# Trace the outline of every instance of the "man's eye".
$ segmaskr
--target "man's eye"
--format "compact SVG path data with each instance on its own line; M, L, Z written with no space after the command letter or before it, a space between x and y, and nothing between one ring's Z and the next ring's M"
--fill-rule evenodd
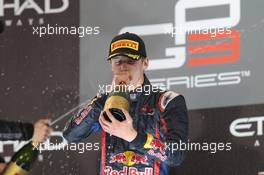
M135 64L135 61L134 60L130 60L126 62L131 65Z
M116 61L115 63L116 65L120 65L122 63L120 61Z

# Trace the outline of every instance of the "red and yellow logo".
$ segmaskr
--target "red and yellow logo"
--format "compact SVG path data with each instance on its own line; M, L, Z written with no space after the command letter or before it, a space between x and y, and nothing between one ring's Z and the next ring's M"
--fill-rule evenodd
M116 155L111 156L110 164L111 163L122 163L124 165L129 166L133 166L135 164L139 164L148 165L148 160L146 155L141 155L136 153L132 151L124 151L126 152L116 154Z
M122 48L128 48L138 51L139 43L135 41L131 40L130 40L124 39L126 40L120 40L116 41L111 44L111 52L112 52L117 49Z

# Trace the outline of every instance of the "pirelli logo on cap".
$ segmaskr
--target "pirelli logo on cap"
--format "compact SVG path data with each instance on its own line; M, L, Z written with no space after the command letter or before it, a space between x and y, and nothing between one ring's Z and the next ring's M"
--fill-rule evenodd
M112 52L117 49L124 48L128 48L138 51L139 43L135 41L131 40L120 40L113 42L111 45L111 52Z

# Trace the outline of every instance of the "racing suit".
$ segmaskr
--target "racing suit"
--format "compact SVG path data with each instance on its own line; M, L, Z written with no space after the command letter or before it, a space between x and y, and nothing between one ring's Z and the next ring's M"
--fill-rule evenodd
M172 149L172 146L187 141L188 121L187 110L184 97L171 91L163 91L153 88L145 75L144 76L144 82L140 91L136 90L130 92L130 113L133 120L133 126L137 131L138 133L136 137L132 142L128 142L115 136L111 136L102 130L101 171L100 175L169 175L169 166L178 166L183 160L184 156L184 152L180 150ZM86 106L75 116L68 122L62 135L70 142L78 142L87 137L92 133L99 131L101 127L98 121L99 116L104 107L104 104L107 98L107 94L101 94L94 98L91 103ZM148 89L148 93L146 93L146 89Z

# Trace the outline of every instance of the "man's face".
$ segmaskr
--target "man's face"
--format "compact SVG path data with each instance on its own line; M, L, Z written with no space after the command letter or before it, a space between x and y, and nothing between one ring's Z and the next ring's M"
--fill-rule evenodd
M112 68L113 76L126 77L129 79L130 83L128 84L136 86L143 83L144 77L144 70L146 70L148 66L148 60L147 58L143 59L135 60L129 58L125 56L117 56L113 58L110 60Z

